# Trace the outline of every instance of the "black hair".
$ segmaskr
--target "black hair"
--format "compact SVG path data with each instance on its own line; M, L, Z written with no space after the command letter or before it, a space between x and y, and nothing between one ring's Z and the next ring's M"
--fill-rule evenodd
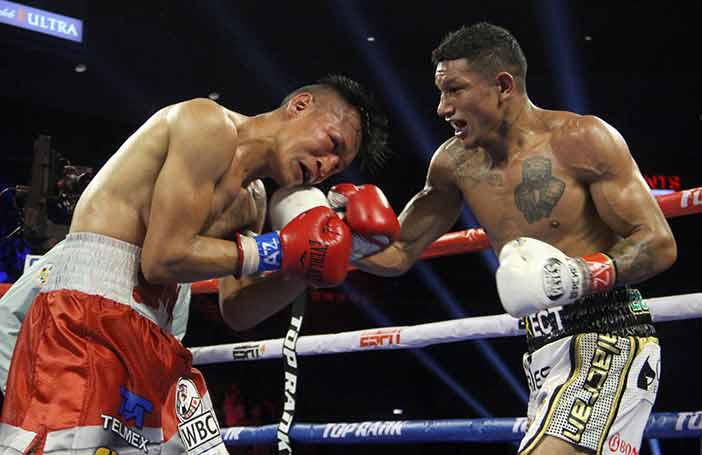
M446 35L437 48L432 51L432 61L435 67L441 61L465 58L474 70L483 74L488 77L492 77L501 71L509 71L515 78L522 89L526 90L527 61L522 49L514 36L507 29L485 22L468 25Z
M391 154L388 144L388 136L387 129L388 121L386 116L381 111L375 101L373 95L357 82L343 75L332 74L318 80L315 84L302 87L287 95L280 105L284 106L296 94L307 90L312 91L320 89L327 89L332 91L352 107L358 111L360 118L362 130L362 136L358 154L361 162L361 169L373 172L379 170Z

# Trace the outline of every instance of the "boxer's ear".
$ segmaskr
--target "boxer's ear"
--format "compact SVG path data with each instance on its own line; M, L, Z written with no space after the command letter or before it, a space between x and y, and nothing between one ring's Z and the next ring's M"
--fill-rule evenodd
M306 111L310 109L313 105L315 101L314 95L310 92L300 92L291 97L286 106L286 112L291 116L297 116Z
M498 90L498 96L501 102L503 102L509 98L512 94L516 86L516 82L514 78L510 73L506 72L499 72L495 78L495 83Z

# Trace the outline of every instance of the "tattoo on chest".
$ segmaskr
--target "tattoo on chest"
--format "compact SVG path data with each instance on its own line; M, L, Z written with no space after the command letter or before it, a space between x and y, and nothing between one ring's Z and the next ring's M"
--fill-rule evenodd
M522 182L515 188L515 202L517 207L523 214L529 224L533 223L549 216L562 196L565 189L565 183L552 175L552 164L550 160L544 157L536 156L523 161L522 174Z

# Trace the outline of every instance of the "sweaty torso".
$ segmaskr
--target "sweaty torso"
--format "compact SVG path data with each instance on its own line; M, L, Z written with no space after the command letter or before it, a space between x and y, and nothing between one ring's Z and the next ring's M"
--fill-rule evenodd
M448 165L452 166L454 183L486 232L494 250L498 253L504 244L518 237L529 237L538 239L553 245L570 255L581 255L608 249L616 241L616 234L600 219L588 190L588 172L580 155L583 151L577 140L577 115L563 112L543 111L543 124L529 134L519 147L509 151L507 159L496 163L484 149L467 150L455 139L451 140L444 151Z
M73 216L70 232L91 232L108 236L141 246L144 240L152 211L159 209L151 205L155 185L168 154L169 134L166 118L170 107L161 110L153 116L130 137L100 170L81 196ZM208 216L200 234L222 238L243 229L254 229L257 219L261 202L257 195L263 188L258 180L247 189L243 188L241 180L232 172L226 172L215 184L214 194L208 210ZM237 165L231 159L226 165L230 168ZM232 156L237 147L233 143ZM235 114L231 113L233 125ZM206 154L207 150L200 152Z

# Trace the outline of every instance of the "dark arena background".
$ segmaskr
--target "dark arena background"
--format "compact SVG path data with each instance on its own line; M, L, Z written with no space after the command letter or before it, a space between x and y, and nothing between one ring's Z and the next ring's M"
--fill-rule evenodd
M700 2L669 3L565 1L459 2L335 1L279 2L211 0L192 3L180 0L131 2L21 0L23 5L80 20L81 28L55 27L52 34L13 24L12 4L0 1L0 192L0 282L12 282L22 273L25 254L41 254L66 234L74 202L91 178L134 130L160 107L197 97L210 97L227 108L250 115L274 109L288 91L330 73L343 73L370 87L389 116L393 156L379 173L365 174L354 166L333 181L371 182L382 187L397 213L422 186L431 153L453 130L435 114L438 98L429 54L445 34L465 24L486 20L513 31L527 56L529 97L540 107L598 115L620 131L652 189L678 191L702 186L699 139L702 123L700 56ZM301 357L296 421L314 423L479 418L525 416L528 391L522 370L523 338L513 337L443 344L415 350L376 351ZM443 257L420 262L402 277L386 280L355 271L341 288L310 292L302 336L386 326L400 326L503 313L494 282L495 254L485 252ZM202 365L221 427L275 425L282 411L282 360ZM702 378L701 371L702 324L698 318L657 324L663 355L660 389L653 412L693 412L680 426L702 429ZM646 297L656 297L700 292L700 214L668 219L678 244L679 258L673 267L639 287ZM193 295L185 344L189 347L284 337L289 319L289 308L248 332L234 333L220 318L215 294ZM429 443L341 445L297 444L296 454L516 454L515 443L433 442ZM641 454L701 454L699 438L662 438L642 442ZM232 454L274 454L272 445L229 446ZM467 210L452 230L477 226Z

